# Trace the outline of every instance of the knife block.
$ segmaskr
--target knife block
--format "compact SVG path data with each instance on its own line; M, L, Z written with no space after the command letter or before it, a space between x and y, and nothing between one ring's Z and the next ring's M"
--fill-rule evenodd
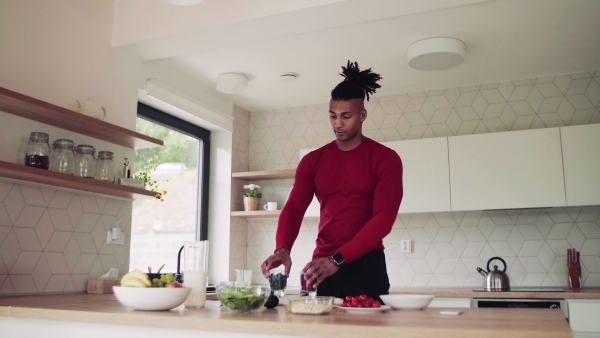
M567 284L569 288L573 289L577 289L581 288L581 267L579 263L575 263L577 264L571 264L568 268L568 277Z

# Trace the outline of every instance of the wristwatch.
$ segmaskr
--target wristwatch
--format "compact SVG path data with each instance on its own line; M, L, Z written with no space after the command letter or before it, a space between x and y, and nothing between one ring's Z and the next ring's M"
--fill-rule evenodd
M345 259L341 253L337 252L336 252L330 256L329 257L330 261L332 261L335 265L339 267L343 265L345 263Z

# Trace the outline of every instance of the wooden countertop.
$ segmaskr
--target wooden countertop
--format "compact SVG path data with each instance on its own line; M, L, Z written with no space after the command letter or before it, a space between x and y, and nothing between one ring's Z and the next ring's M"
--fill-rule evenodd
M0 297L0 316L20 318L140 326L257 334L275 334L296 336L349 337L368 337L397 336L422 337L485 337L489 336L532 337L573 337L570 328L560 309L462 309L463 313L457 316L443 316L439 313L440 309L428 308L422 311L398 311L394 310L373 314L350 314L336 307L331 314L320 316L295 315L288 312L280 305L275 310L264 309L251 314L237 314L221 307L219 301L207 301L206 307L201 309L186 309L182 306L169 311L135 311L120 305L113 295L87 294L69 294L62 295L14 296Z
M427 294L442 298L504 298L519 299L523 298L544 299L600 299L600 288L567 289L563 292L524 291L515 292L509 291L497 292L473 291L473 288L390 288L390 294Z

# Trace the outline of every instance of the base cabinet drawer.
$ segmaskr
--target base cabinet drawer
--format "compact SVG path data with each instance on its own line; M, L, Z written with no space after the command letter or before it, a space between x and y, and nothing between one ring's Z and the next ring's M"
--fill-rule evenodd
M570 327L573 332L575 337L600 337L600 300L568 300L569 318Z

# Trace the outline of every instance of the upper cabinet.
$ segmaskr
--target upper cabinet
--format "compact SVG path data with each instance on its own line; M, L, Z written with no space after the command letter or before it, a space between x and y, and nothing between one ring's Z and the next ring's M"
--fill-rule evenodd
M450 200L450 190L448 160L448 138L434 138L388 142L381 143L397 152L401 158L403 163L403 199L398 213L442 212L451 211ZM314 198L306 212L305 217L314 217L319 216L319 202ZM299 151L301 158L314 149L303 149Z
M562 146L567 206L600 205L600 124L587 125L563 127L560 128Z
M472 210L526 208L566 206L562 163L561 144L559 128L540 129L449 137L449 158L452 211Z
M435 138L410 140L382 143L386 146L396 151L402 159L403 165L403 184L404 196L398 213L444 212L451 211L450 198L450 188L448 158L448 137Z
M445 212L452 211L507 209L600 205L600 128L600 124L458 136L388 142L381 143L397 152L403 160L403 173L404 195L399 213ZM305 217L319 217L320 204L315 197L306 212ZM253 172L251 177L249 173L238 173L245 177L259 178L273 173ZM277 172L275 177L293 177L293 170ZM302 149L299 154L301 158L313 149Z

